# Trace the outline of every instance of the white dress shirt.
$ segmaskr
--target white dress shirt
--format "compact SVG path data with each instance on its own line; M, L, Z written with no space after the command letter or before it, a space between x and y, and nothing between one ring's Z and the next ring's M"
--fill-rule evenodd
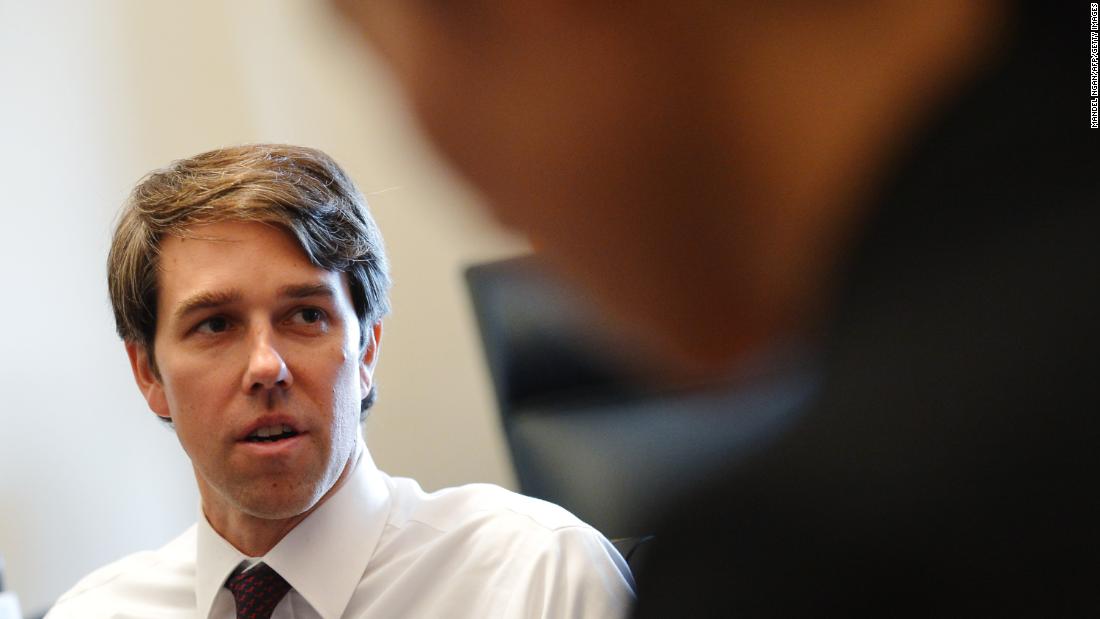
M260 559L276 570L293 588L276 608L272 619L444 617L455 618L621 617L633 601L633 580L622 557L602 535L558 506L486 484L473 484L426 494L414 480L390 477L377 469L366 450L361 448L357 465L345 484ZM200 516L198 523L159 550L133 554L91 573L58 600L47 619L157 618L234 619L234 601L223 582L248 558L226 541Z

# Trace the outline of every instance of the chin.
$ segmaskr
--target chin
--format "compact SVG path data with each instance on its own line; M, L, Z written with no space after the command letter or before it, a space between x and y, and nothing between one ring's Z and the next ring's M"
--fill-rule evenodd
M324 491L315 485L308 488L284 488L274 487L269 490L251 489L241 493L237 502L239 510L257 518L272 520L278 520L292 518L302 515L315 507L324 495Z

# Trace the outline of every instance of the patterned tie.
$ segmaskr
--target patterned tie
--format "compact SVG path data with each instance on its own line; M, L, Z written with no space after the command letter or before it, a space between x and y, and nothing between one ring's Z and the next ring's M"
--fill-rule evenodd
M230 577L224 586L231 591L235 601L237 619L269 619L279 602L291 588L290 584L269 566L260 562L253 568Z

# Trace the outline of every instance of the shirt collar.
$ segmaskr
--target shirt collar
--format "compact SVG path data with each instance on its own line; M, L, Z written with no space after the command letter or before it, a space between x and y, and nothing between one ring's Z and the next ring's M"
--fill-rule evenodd
M390 494L384 476L376 467L360 438L357 442L357 461L352 473L341 488L283 538L262 560L274 569L325 619L339 619L360 582L387 521L390 507ZM198 525L195 591L198 617L208 617L216 596L227 578L247 558L215 531L201 514Z

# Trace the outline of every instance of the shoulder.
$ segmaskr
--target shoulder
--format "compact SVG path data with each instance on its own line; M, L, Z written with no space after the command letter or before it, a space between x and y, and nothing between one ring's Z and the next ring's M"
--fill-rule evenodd
M415 481L402 478L393 478L394 502L389 524L399 528L412 523L419 523L440 531L448 531L490 521L498 532L520 534L548 534L565 529L576 528L596 532L591 527L563 508L548 502L518 494L492 484L471 484L425 493Z
M491 484L472 484L427 493L413 480L394 478L393 506L385 535L389 546L438 550L440 562L458 561L465 573L476 572L489 579L494 587L515 592L514 603L537 603L544 598L529 590L532 583L552 583L548 590L561 601L570 599L593 611L592 616L614 616L594 611L598 608L626 608L632 598L633 580L629 569L619 553L602 534L560 506L512 492Z
M161 607L172 608L189 595L193 598L195 566L195 527L193 526L160 549L131 554L93 571L60 597L48 614L48 619L87 618L115 616L119 610L131 606L148 609Z

